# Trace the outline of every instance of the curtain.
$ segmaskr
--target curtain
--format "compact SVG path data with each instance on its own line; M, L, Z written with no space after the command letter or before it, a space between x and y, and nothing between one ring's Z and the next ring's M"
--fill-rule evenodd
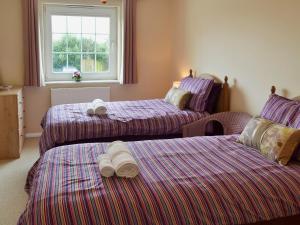
M132 84L137 83L137 72L136 43L136 0L124 0L124 10L125 14L124 19L125 17L124 26L124 74L123 83L126 84Z
M38 0L22 0L23 4L23 10L24 32L24 46L25 68L25 86L30 86L37 87L41 86L40 71L39 45L39 41L38 36L39 36L38 21Z

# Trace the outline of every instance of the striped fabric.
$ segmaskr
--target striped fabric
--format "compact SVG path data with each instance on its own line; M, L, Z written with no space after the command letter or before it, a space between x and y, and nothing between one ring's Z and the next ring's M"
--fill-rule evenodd
M32 184L26 209L19 219L18 225L63 225L134 224L138 225L157 224L171 225L184 224L214 224L218 225L233 224L246 224L300 214L300 165L290 165L285 167L266 159L252 148L236 143L237 136L222 136L218 137L198 137L181 139L135 142L128 142L132 152L139 165L140 173L135 179L109 178L101 178L97 161L97 156L104 152L107 144L89 144L66 146L59 147L46 152L35 168L35 174L32 178Z
M296 110L294 115L293 118L288 125L289 126L295 128L300 129L300 101L299 104L298 110Z
M260 115L262 117L269 120L273 121L277 123L280 123L287 126L290 126L296 113L300 106L299 102L282 97L275 94L272 94L266 103Z
M193 95L189 103L189 108L196 112L204 112L207 107L208 102L208 98L210 94L214 84L214 80L210 79L195 78L187 77L181 81L179 88L184 89L182 90L190 91Z
M210 114L203 112L195 112L188 110L180 110L175 106L160 99L135 101L113 102L107 103L108 112L109 116L88 116L86 112L89 103L60 105L52 107L47 113L43 119L42 123L43 131L40 141L40 153L42 154L49 149L62 144L76 141L110 137L151 135L167 135L181 133L182 126L202 118Z

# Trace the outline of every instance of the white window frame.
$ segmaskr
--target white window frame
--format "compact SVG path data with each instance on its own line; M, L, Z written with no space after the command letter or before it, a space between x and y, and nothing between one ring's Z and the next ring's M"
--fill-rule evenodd
M41 7L43 11L42 14L42 19L40 23L41 43L41 49L43 65L42 71L44 75L44 82L61 82L65 81L67 82L72 81L72 73L56 73L52 72L53 63L52 50L52 33L51 16L54 15L77 16L106 17L110 17L110 35L109 70L101 73L82 73L83 80L90 81L120 81L122 76L120 76L122 69L121 61L122 55L122 32L120 19L121 17L121 5L97 6L53 4L44 3Z

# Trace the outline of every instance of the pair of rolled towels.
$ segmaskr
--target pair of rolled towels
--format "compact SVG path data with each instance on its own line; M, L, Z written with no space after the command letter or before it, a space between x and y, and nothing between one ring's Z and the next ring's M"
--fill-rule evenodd
M110 177L114 175L115 172L118 177L132 178L136 177L139 173L139 170L138 165L136 161L133 157L129 149L127 144L121 141L115 141L108 145L107 151L106 154L103 154L98 157L98 161L101 175L105 177Z
M95 99L89 106L87 110L87 114L90 115L105 115L107 113L107 109L105 105L105 102L103 100L99 99Z

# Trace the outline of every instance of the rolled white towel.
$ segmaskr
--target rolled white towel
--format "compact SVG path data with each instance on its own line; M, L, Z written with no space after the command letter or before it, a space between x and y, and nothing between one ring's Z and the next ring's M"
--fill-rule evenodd
M92 103L94 104L95 103L101 103L105 102L101 99L94 99Z
M94 108L93 104L90 104L87 109L87 114L90 115L90 116L95 114Z
M109 144L108 143L107 154L109 154L111 159L115 158L114 157L122 152L124 152L130 154L131 154L131 153L127 144L128 143L126 143L122 141L115 141L113 142Z
M116 141L108 145L107 154L110 156L112 164L115 170L116 174L120 177L133 178L138 175L139 171L138 165L136 161L133 157L129 149L127 144L121 141Z
M95 99L92 104L93 104L94 113L98 115L105 115L107 111L107 109L105 105L105 102L103 100L99 99Z
M110 156L107 154L102 154L97 158L100 170L101 175L105 177L109 177L113 176L115 171Z
M122 152L118 154L112 159L112 164L115 170L116 175L120 177L131 178L132 178L136 177L139 173L139 168L137 163L131 154L129 154L125 152Z

